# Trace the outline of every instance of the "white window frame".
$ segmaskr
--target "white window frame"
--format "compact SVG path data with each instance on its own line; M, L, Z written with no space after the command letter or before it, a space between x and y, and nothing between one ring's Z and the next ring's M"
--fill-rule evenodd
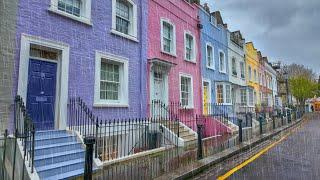
M194 108L194 98L193 91L194 93L193 88L193 79L192 75L183 73L179 73L179 82L180 98L180 102L182 103L181 97L182 99L181 83L181 79L182 77L189 78L190 78L190 86L191 86L190 90L189 97L188 97L190 101L187 101L190 103L186 106L183 106L183 108L192 109Z
M167 54L168 54L172 56L176 56L176 31L175 24L168 19L162 18L160 20L161 33L160 35L161 41L161 52ZM163 24L164 22L169 24L173 27L172 32L173 30L172 45L172 51L168 52L165 51L163 47Z
M245 63L242 61L241 60L239 67L240 65L240 77L241 79L245 79ZM243 78L242 76L243 74ZM242 65L241 66L241 64L242 64Z
M202 81L202 94L203 96L204 88L204 83L208 83L209 88L208 91L209 91L208 98L208 103L210 104L212 99L212 95L211 88L212 90L211 85L211 81L212 80L208 79L203 78ZM203 104L203 100L202 98L203 111L204 113L204 106L206 105Z
M189 31L184 31L184 57L185 61L191 62L195 63L196 61L196 39L194 35ZM187 35L191 36L193 40L192 49L191 59L187 59L186 54L186 50L187 46L186 41L187 43Z
M248 106L253 107L254 107L255 103L254 90L252 89L248 89Z
M253 70L254 74L254 82L257 83L258 83L257 72L257 70L255 69Z
M206 44L206 58L205 56L206 60L206 67L209 69L215 70L215 63L214 58L215 60L214 55L214 46L212 46L212 44L208 42ZM211 62L212 60L211 65L212 66L208 66L208 53L207 49L208 51L207 47L210 46L212 49L212 55Z
M124 57L119 56L112 54L96 51L95 64L95 72L94 101L94 107L129 107L128 98L128 63L128 59ZM106 100L100 99L100 81L101 63L101 59L105 59L119 63L121 63L123 67L123 74L121 79L120 77L120 81L121 87L119 88L120 90L120 99L115 101L113 100Z
M244 87L243 89L240 89L240 103L242 106L246 106L248 103L248 98L247 91ZM243 99L244 101L245 102L242 101ZM243 93L244 91L244 95Z
M236 57L232 57L231 60L231 69L232 73L231 71L232 76L233 76L237 77L238 75L237 61ZM235 71L236 74L234 74L234 69Z
M219 72L222 73L226 73L227 69L226 71L226 56L224 52L225 51L219 50L218 56L219 56ZM220 53L223 53L224 61L223 66L223 70L221 70L221 62L220 61L221 61L220 57Z
M58 1L60 0L51 0L50 6L48 10L51 12L64 16L69 18L83 23L91 26L92 25L91 18L91 0L81 0L80 15L79 17L68 13L60 10L58 8Z
M225 105L232 105L232 95L231 90L232 92L231 88L232 90L231 84L227 83L219 82L217 82L215 86L216 100L217 103ZM216 88L220 85L222 85L223 91L222 89L223 93L223 103L219 103L218 100L218 88ZM229 96L230 102L227 103L227 88L225 87L229 86L230 87L229 90Z
M117 0L112 0L112 22L111 33L128 39L137 42L139 42L137 38L137 5L131 0L123 0L126 1L132 5L131 16L132 14L132 20L131 24L129 28L129 33L127 34L120 32L116 30L116 6Z

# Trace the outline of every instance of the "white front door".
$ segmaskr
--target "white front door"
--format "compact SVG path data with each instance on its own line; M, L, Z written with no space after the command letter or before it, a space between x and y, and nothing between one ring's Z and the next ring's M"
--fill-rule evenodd
M151 91L151 101L152 102L151 112L154 118L155 117L165 117L166 113L167 101L167 80L165 72L158 71L154 71L152 72Z

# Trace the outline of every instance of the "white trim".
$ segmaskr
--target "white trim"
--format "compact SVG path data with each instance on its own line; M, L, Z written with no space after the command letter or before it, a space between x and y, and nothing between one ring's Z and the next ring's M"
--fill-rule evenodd
M179 97L181 103L182 92L181 91L181 77L183 77L190 78L191 88L190 97L187 98L190 98L190 104L187 105L189 106L186 106L183 108L192 109L194 108L194 96L193 91L194 93L193 88L193 78L191 74L188 74L180 72L179 75L179 83L180 99Z
M118 35L133 41L138 42L137 35L137 5L131 0L123 0L126 1L132 5L131 19L132 21L129 28L128 34L125 34L116 30L116 4L117 0L112 0L112 25L111 30L110 32L116 35Z
M160 21L160 25L161 29L160 33L161 45L161 52L175 57L177 56L176 53L176 31L175 24L168 19L166 18L161 18ZM173 27L172 30L173 35L172 40L172 52L168 52L164 51L163 46L163 23L165 22L169 24Z
M58 8L58 0L51 0L50 6L48 10L51 12L64 16L69 18L83 23L91 26L92 25L91 18L91 0L81 0L82 3L80 11L80 17L78 17L74 15L68 13L60 10Z
M186 31L185 29L184 34L184 60L189 62L196 63L196 57L197 59L196 51L197 53L196 39L194 35L189 31ZM186 41L186 36L189 35L192 37L193 40L192 49L193 47L191 57L190 61L188 58L187 60L186 53L186 46L187 48Z
M60 94L56 100L57 107L56 105L55 109L57 109L55 117L55 127L59 129L65 129L67 125L66 121L67 119L67 112L68 90L69 63L69 45L63 43L42 38L25 34L21 34L21 44L20 55L19 70L18 89L17 94L19 95L26 101L27 96L28 74L29 62L30 56L29 51L30 53L30 45L33 44L44 46L51 48L56 49L61 51L61 58L59 74L57 74L57 78L61 77L57 86L56 92Z
M95 56L95 75L94 96L94 102L93 106L96 107L122 107L126 108L129 107L128 96L128 69L129 63L127 58L108 53L99 51L96 51ZM104 59L112 61L121 63L123 67L123 73L121 81L120 94L120 99L117 101L101 100L100 97L100 79L101 63L101 59Z
M219 49L218 53L219 61L219 72L222 73L226 74L227 73L227 69L225 68L227 68L226 63L226 56L224 51L220 49ZM224 62L223 67L224 65L224 69L222 72L220 66L221 65L220 60L221 62L220 57L220 53L223 53L224 58Z
M203 114L204 112L204 106L203 102L204 96L203 98L204 90L204 84L205 82L208 83L208 87L209 85L208 89L209 93L208 94L208 100L209 102L207 103L211 103L212 99L212 91L211 93L212 89L211 84L211 80L206 78L202 78L202 100Z
M205 58L206 66L208 69L215 70L215 55L214 50L215 50L213 45L209 42L206 42L206 49L205 47L206 54ZM212 65L210 66L208 66L208 61L207 63L208 58L206 57L208 57L208 53L207 48L209 45L212 49Z

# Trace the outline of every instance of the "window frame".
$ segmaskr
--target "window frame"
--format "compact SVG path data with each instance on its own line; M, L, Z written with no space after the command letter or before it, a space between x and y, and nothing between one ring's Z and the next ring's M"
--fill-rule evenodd
M193 91L194 93L193 86L193 79L192 75L183 73L179 73L179 83L180 99L179 97L182 106L183 108L192 109L194 108L194 100ZM181 79L183 78L189 78L190 80L190 92L187 93L189 93L188 100L188 105L182 105L182 96L181 83Z
M246 106L248 103L247 93L247 89L243 88L244 89L240 89L240 103L242 106Z
M231 84L222 82L217 82L215 86L216 99L216 103L226 105L232 105L232 95L231 91L232 87ZM218 98L218 86L222 86L222 97L223 101L222 103L217 100L221 98ZM227 86L229 87L229 91L227 93ZM227 96L228 96L230 101L228 103L227 100L228 100Z
M209 69L215 70L215 63L214 58L215 60L214 56L215 52L214 54L214 47L211 43L207 42L206 45L206 58L205 56L206 60L206 67ZM208 66L208 47L211 47L212 52L211 57L212 55L211 60L211 64L212 62L211 66Z
M241 79L245 79L245 64L242 60L240 63L240 77Z
M225 75L227 71L226 68L226 56L223 50L219 50L218 57L219 55L219 72L221 73L225 73ZM220 53L223 53L224 60L223 65L223 70L221 70L221 60L220 56L221 58Z
M94 102L93 106L96 107L129 107L129 100L128 96L129 90L129 84L128 80L129 76L128 77L129 71L129 62L127 58L119 56L112 54L96 51L95 66L95 75L94 98ZM119 71L120 86L119 89L119 100L107 100L101 99L100 95L101 87L100 89L101 75L101 63L103 59L117 63L122 64L122 72Z
M172 55L170 56L175 56L176 58L176 31L175 24L168 19L162 18L160 20L160 25L161 29L160 33L161 45L161 52L165 54ZM163 38L163 24L166 23L167 23L171 25L172 27L172 50L169 52L165 51L163 45L164 45Z
M231 60L231 65L232 75L236 77L238 76L237 67L237 61L235 57L232 57Z
M184 31L184 57L185 61L191 62L195 63L196 61L196 56L197 58L196 51L196 39L194 35L189 31ZM192 37L192 41L193 42L192 44L191 54L192 52L191 57L190 59L187 59L187 36L191 36Z
M59 15L64 16L69 18L80 22L88 25L92 26L91 17L91 0L81 0L80 11L80 16L77 16L66 12L58 9L58 1L60 0L51 0L50 3L49 11Z
M121 1L125 1L130 4L131 4L132 7L131 12L131 20L132 22L129 29L128 30L128 34L126 34L116 30L116 21L117 17L116 13L117 7L117 1L119 0L112 0L112 22L111 33L125 38L136 42L139 42L137 36L137 21L138 17L137 12L137 7L136 3L131 0L123 0ZM130 15L130 12L129 13Z

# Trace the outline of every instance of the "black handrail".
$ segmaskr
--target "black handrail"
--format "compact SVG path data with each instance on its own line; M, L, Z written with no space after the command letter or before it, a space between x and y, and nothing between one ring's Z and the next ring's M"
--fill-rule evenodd
M18 138L22 142L23 150L23 159L24 161L28 161L29 167L31 167L31 173L35 172L34 171L34 159L35 139L35 126L30 116L28 115L25 104L21 96L17 95L15 98L14 109L14 116L15 132L14 134L17 140ZM24 165L23 167L23 174L24 172ZM15 147L15 152L16 150L16 145ZM13 176L14 178L14 173Z
M69 99L68 108L68 126L70 130L76 131L80 133L80 134L83 138L87 137L92 136L98 139L98 137L99 123L98 118L95 117L90 109L84 102L81 98L77 97L78 98L71 98ZM95 158L97 158L97 143L95 143Z

